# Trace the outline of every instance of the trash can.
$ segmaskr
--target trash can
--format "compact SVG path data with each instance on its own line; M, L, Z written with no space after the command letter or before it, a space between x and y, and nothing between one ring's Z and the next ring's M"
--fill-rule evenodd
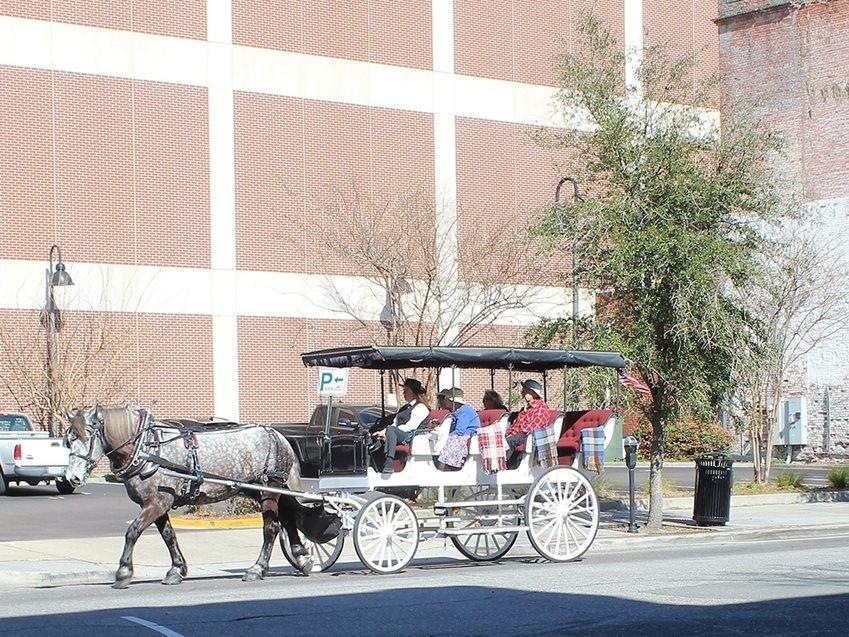
M696 468L693 518L699 526L724 525L729 519L732 487L733 483L732 459L722 453L708 453L695 460Z

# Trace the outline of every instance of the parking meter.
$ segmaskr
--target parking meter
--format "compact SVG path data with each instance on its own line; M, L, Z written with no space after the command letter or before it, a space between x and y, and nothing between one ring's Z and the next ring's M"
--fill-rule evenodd
M630 506L629 517L630 519L628 533L637 533L638 531L635 519L635 510L636 506L634 476L637 459L638 442L634 436L627 436L623 441L626 465L629 471L629 494Z
M626 465L630 471L636 467L638 443L635 437L631 436L627 436L623 441Z

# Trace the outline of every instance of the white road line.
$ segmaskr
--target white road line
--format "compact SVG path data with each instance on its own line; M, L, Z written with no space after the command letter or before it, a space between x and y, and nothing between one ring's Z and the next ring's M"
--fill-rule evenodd
M123 616L122 618L149 628L167 637L184 637L183 635L167 628L140 618L132 616Z

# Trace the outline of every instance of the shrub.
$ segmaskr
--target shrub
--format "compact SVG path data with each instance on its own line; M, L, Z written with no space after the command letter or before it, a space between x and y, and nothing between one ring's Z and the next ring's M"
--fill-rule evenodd
M849 488L849 466L842 466L840 467L836 467L830 470L827 476L828 483L832 488L839 489L845 489Z
M803 486L803 475L799 473L791 471L781 471L776 474L775 479L775 483L779 488L787 490L800 490Z
M665 431L665 447L664 458L668 460L694 460L704 454L712 452L728 453L734 440L734 435L717 424L706 424L693 421L680 421L668 426ZM651 425L646 421L641 421L634 428L634 435L639 443L639 455L642 459L648 457L652 439Z
M227 505L226 507L228 515L242 516L251 515L260 512L261 508L258 502L250 498L237 496L227 501Z

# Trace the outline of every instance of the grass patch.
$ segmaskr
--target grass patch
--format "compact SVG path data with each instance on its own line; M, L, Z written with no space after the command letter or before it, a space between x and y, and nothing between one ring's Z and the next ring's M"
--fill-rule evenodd
M775 484L781 489L785 491L800 491L804 489L803 478L802 474L792 471L779 471L775 477Z
M616 490L612 482L600 474L597 474L590 477L589 480L596 494L599 499L609 499L614 498L616 494Z
M663 497L688 497L694 495L692 490L681 489L679 485L673 480L664 476L661 479ZM645 497L650 497L651 486L649 481L643 483L642 492Z
M756 495L782 493L788 492L786 490L773 483L761 484L754 482L740 483L742 482L735 482L732 490L735 495Z
M829 484L832 488L839 489L845 489L849 488L849 466L842 466L838 467L835 467L828 472L827 479Z

